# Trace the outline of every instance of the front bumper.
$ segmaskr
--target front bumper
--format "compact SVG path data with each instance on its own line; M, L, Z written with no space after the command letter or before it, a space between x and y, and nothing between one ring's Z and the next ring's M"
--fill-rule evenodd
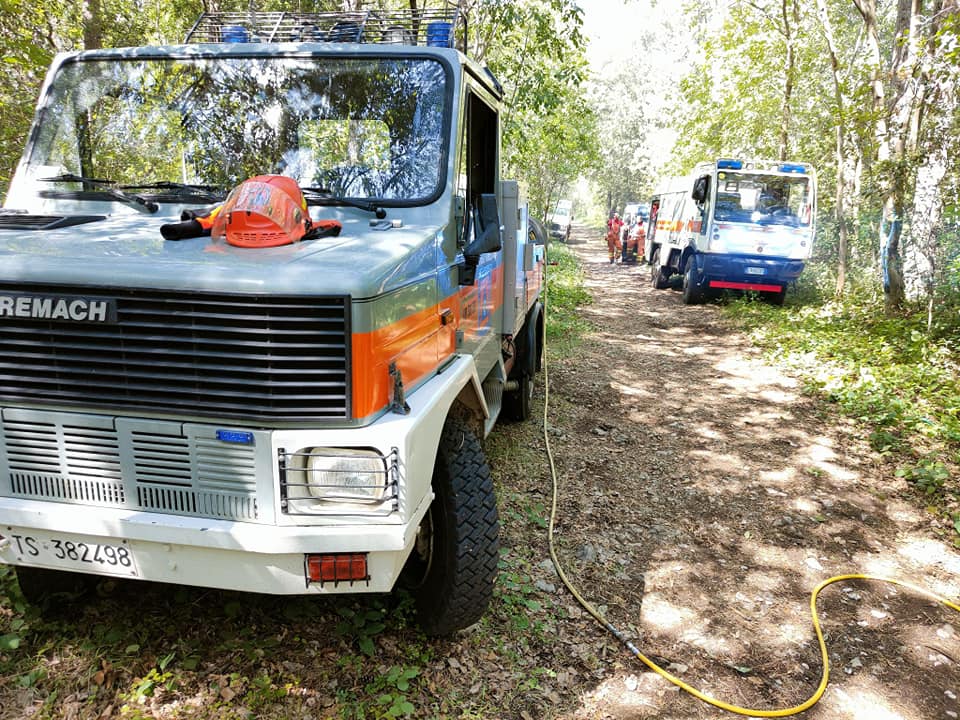
M74 507L43 502L2 499L0 512L5 522L0 528L0 561L13 565L26 565L179 584L273 594L308 594L390 592L412 547L417 526L410 524L392 526L280 527L195 518L99 509L80 513ZM307 584L304 564L307 554L347 553L367 553L368 581ZM129 552L129 563L119 564L94 561L94 548L123 547ZM58 561L59 550L66 542L84 549Z
M765 291L779 291L799 277L804 268L804 261L757 256L713 255L706 254L699 256L704 287Z

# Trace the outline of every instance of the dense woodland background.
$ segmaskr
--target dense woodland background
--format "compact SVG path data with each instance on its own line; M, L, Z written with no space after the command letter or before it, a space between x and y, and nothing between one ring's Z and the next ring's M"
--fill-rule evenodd
M810 162L819 170L820 192L815 256L787 305L802 308L805 315L787 312L762 319L765 338L776 338L777 351L809 376L811 384L852 407L845 408L882 433L877 449L909 453L940 476L957 461L960 448L960 395L956 381L956 360L960 339L960 243L956 200L960 183L957 81L960 70L960 0L718 0L686 3L670 0L626 0L627 16L644 18L621 28L617 60L590 67L584 17L591 3L571 0L461 0L460 9L468 18L470 54L488 65L504 85L506 105L503 115L504 177L517 177L533 207L544 217L560 197L576 197L576 218L600 223L608 212L649 196L661 176L684 173L700 160L724 156L790 159ZM202 11L249 11L250 4L225 0L0 0L0 109L0 193L5 190L22 149L46 67L56 52L89 48L180 42ZM427 0L261 1L256 10L416 9L441 5Z

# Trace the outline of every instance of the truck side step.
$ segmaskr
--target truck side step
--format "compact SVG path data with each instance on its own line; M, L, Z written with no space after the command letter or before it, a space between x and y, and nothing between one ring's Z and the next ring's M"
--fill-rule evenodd
M504 382L502 378L497 376L499 373L493 372L482 384L483 391L485 400L489 410L489 415L484 422L484 435L489 434L499 417L502 406Z

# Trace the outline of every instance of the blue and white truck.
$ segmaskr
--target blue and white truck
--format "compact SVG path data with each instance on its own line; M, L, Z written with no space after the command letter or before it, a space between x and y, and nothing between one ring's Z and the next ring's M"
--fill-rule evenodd
M775 304L783 304L787 287L799 277L811 253L815 232L816 202L816 175L813 166L800 162L750 161L738 159L720 159L698 165L690 176L668 180L659 187L652 198L645 256L651 267L651 284L658 289L669 288L673 276L682 275L683 300L688 304L698 303L723 290L755 291Z

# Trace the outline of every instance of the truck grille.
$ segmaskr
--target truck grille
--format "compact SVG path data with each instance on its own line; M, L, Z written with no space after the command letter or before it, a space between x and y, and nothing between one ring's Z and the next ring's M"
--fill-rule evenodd
M203 418L242 418L246 423L337 420L350 417L349 366L349 303L346 297L285 297L144 290L87 288L0 284L0 293L67 295L116 302L116 323L81 323L0 316L0 401L31 404Z
M269 522L274 518L268 498L263 506L257 500L257 466L270 468L269 431L256 431L250 445L234 445L216 440L216 426L192 425L176 422L7 408L0 408L0 496L250 522Z

